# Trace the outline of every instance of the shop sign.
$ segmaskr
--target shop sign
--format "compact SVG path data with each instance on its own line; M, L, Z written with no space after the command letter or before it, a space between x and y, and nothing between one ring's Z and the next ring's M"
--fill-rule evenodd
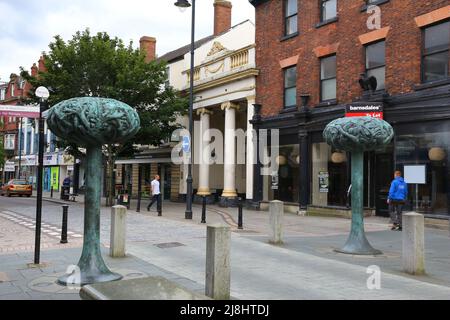
M74 157L70 155L65 154L61 154L60 156L59 154L59 162L58 160L59 165L69 166L70 165L74 165Z
M322 171L318 173L319 185L319 192L322 193L328 193L329 189L329 173L327 172Z
M37 164L36 159L37 159L36 155L25 155L21 157L21 165L24 166L34 166ZM17 157L16 155L15 160L18 161L19 159L18 155Z
M0 105L0 116L3 117L14 117L35 118L39 118L40 116L40 107L38 106L29 105L25 106L11 105Z
M274 190L278 190L278 185L279 181L278 174L277 172L274 172L271 177L271 189Z
M14 162L8 161L7 161L4 166L5 169L3 170L6 172L15 172L15 166Z
M58 154L47 154L45 155L44 156L44 166L48 166L57 165L58 163Z
M52 167L50 172L51 176L51 186L53 189L54 190L58 190L59 188L59 167Z
M384 107L383 103L351 103L353 104L346 105L346 117L364 117L364 116L377 118L382 119L384 118Z

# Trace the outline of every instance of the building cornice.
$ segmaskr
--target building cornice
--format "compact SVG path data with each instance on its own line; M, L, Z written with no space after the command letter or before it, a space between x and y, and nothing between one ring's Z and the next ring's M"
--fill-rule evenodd
M256 44L253 44L239 49L238 50L230 51L223 55L221 55L216 59L212 59L195 66L195 69L199 69L203 67L208 67L206 66L212 65L238 53L246 51L256 47ZM182 71L182 74L186 74L190 72L190 69L185 69L187 70Z
M223 77L212 80L195 86L194 88L194 92L197 92L212 88L232 82L251 77L255 77L259 75L259 70L255 68L251 68L245 70L227 75ZM187 91L187 88L183 89Z

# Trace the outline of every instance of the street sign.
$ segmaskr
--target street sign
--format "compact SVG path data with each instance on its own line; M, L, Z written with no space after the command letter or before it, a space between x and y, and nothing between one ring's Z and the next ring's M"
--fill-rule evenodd
M190 140L189 136L183 136L183 140L182 144L183 152L188 153L190 152Z
M0 105L0 116L13 117L34 118L39 118L40 114L40 110L39 106L31 105L19 106L21 105Z
M44 99L48 99L50 94L49 93L48 89L42 86L41 86L36 89L35 94L38 97Z
M383 119L384 115L383 113L384 109L384 107L383 103L372 103L368 102L366 103L353 103L346 106L346 117L363 117L365 116Z

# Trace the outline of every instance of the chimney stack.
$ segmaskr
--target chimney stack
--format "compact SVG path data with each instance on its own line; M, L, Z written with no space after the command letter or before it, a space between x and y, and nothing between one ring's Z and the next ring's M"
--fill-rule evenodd
M47 70L44 63L45 59L44 56L41 56L38 63L38 70L42 72L46 72Z
M214 35L216 36L224 32L229 30L231 28L232 8L232 4L230 1L222 0L214 0Z
M38 74L38 68L35 62L31 68L31 75L32 77L36 77Z
M154 60L156 57L156 38L152 37L144 36L140 38L140 50L144 52L146 56L145 60L147 63Z

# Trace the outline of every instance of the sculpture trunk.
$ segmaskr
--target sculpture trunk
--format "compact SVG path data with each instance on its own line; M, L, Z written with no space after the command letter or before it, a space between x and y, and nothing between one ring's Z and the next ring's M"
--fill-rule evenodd
M364 166L363 168L364 155L364 151L353 151L351 164L352 184L351 198L352 208L352 216L351 231L348 239L345 245L342 249L336 251L349 254L370 255L381 254L382 252L373 248L368 241L365 235L364 226L363 199L363 182Z
M100 214L101 192L101 170L98 169L102 167L102 153L101 146L87 148L86 161L86 183L85 206L84 229L84 238L82 254L78 264L80 271L80 284L82 285L100 282L105 282L109 281L120 280L123 276L111 272L105 264L101 255L100 242ZM68 279L67 275L58 280L61 283L66 285L71 283Z

